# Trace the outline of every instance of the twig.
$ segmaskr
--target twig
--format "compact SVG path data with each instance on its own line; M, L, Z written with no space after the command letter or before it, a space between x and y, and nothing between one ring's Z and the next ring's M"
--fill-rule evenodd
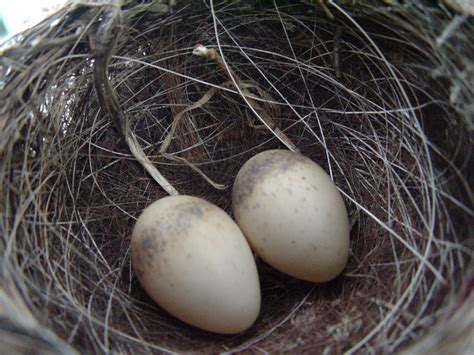
M161 146L159 153L165 158L170 160L184 163L194 170L212 186L217 189L221 190L227 188L227 186L215 182L206 175L203 171L183 157L179 157L175 155L172 155L166 152L170 144L178 126L186 113L203 106L217 93L218 87L212 87L196 102L188 106L177 114L174 118L170 129ZM255 84L244 81L240 81L239 84L242 90L246 90L249 88L255 88L263 97L266 93ZM233 81L228 81L221 84L220 88L230 87L233 85ZM258 126L252 125L249 121L249 125L254 128L264 128L265 126Z
M163 175L158 170L148 158L139 144L135 135L130 128L128 120L121 109L119 103L117 96L109 80L108 64L120 32L121 12L118 7L112 6L110 10L105 12L103 22L98 29L94 44L95 48L94 83L97 93L100 105L111 117L136 160L143 166L155 181L171 196L180 194Z
M184 114L188 112L197 108L201 107L209 101L217 91L217 88L213 87L204 94L201 99L190 105L181 111L174 117L170 130L164 140L162 144L159 152L164 155L169 146L180 121L181 121L184 116Z
M219 88L227 88L232 87L233 83L232 81L226 81L219 86L221 87L213 87L206 92L199 100L192 104L188 106L177 114L174 118L170 129L161 146L160 150L160 154L164 154L167 150L176 131L178 125L181 121L184 116L184 114L193 110L201 107L207 103L217 92ZM254 84L250 83L246 81L241 81L240 84L242 89L255 88L263 97L264 91L260 88Z
M281 129L277 127L274 120L260 105L257 101L251 98L253 96L246 88L243 82L237 74L230 68L226 66L222 58L216 50L212 48L208 48L202 45L197 45L193 51L194 55L207 58L216 61L217 63L235 83L243 94L244 94L248 103L259 115L259 117L278 139L287 146L289 150L297 152L299 151L291 140Z
M202 177L213 187L219 190L227 189L227 185L219 184L215 182L211 179L200 169L194 164L190 162L186 159L182 157L176 156L171 155L166 153L163 153L163 157L170 160L180 162L185 164L188 166L196 172Z

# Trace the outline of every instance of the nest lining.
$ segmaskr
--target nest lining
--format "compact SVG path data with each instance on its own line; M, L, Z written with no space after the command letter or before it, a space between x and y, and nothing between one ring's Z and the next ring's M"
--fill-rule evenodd
M9 324L1 329L13 339L6 346L29 347L20 336L30 339L32 349L41 345L54 352L152 352L165 351L234 352L285 351L336 353L361 350L391 352L418 339L451 310L471 254L470 232L473 199L467 169L471 161L472 65L469 61L469 37L474 32L471 18L422 4L377 6L369 1L352 6L276 5L210 4L192 3L164 13L136 10L141 4L118 6L76 4L65 8L16 39L16 44L2 53L0 66L4 73L1 152L2 160L2 313ZM96 89L106 83L98 81L93 70L109 51L107 77L119 102L120 111L147 157L180 193L203 197L230 212L230 189L215 190L202 176L230 187L240 166L256 152L284 146L273 133L280 128L298 149L328 171L345 197L352 224L350 261L343 275L329 284L315 285L292 279L258 261L263 296L261 316L250 330L235 336L216 336L185 325L156 306L140 287L130 265L129 244L132 225L144 207L166 194L133 157L105 103L98 100ZM258 112L229 80L228 74L214 62L191 54L198 43L219 50L228 66L246 84L262 108ZM176 117L216 87L206 103L185 113L173 136L168 153L187 162L166 158L159 151ZM274 119L275 127L260 128L263 112ZM445 33L454 20L458 30ZM107 22L112 32L101 32Z

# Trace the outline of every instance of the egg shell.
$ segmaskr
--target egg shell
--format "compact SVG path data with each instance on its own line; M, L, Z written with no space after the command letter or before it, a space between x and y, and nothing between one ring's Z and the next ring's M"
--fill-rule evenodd
M225 334L232 334L240 332L251 326L259 314L261 297L259 280L254 256L247 241L238 226L222 209L200 198L182 195L163 198L153 203L144 210L138 219L133 230L131 244L132 264L141 284L146 291L162 308L183 321L207 331Z
M313 282L323 282L331 280L342 272L348 260L350 239L348 215L341 194L326 172L318 165L303 155L285 150L269 150L255 155L244 164L236 177L233 189L233 209L235 218L253 248L260 257L269 264L280 271L297 278Z

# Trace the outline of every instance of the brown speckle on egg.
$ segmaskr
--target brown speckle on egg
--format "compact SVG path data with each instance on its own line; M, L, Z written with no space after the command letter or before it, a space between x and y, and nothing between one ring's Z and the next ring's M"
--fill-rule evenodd
M341 195L327 173L318 165L303 155L285 150L270 150L258 154L245 163L237 175L233 191L233 210L237 222L259 256L275 268L290 275L307 281L320 282L328 281L340 274L346 265L349 253L349 226L347 212Z
M246 239L234 221L220 208L200 198L189 196L173 196L160 199L146 208L137 220L132 235L131 246L132 264L142 286L159 305L178 318L194 326L217 333L232 334L240 332L251 326L257 317L260 309L260 286L254 257Z

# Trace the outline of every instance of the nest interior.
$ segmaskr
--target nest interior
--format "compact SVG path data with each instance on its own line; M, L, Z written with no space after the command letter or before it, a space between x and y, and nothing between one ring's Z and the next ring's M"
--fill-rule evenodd
M472 162L473 67L471 38L474 33L473 18L445 6L419 3L382 4L369 1L332 3L244 2L193 2L168 6L159 2L116 4L75 3L62 9L43 22L18 36L1 52L1 180L2 284L0 310L5 349L39 349L52 352L158 352L162 351L233 352L315 352L392 351L418 340L440 319L445 319L461 301L457 295L466 275L472 248L472 177L467 169ZM146 206L167 194L135 159L124 139L123 129L126 125L150 161L180 193L203 197L232 214L230 188L241 165L258 151L286 147L274 134L279 128L300 151L323 167L331 176L345 198L351 221L351 250L349 262L342 276L326 284L316 285L293 279L257 260L262 289L262 312L252 328L235 336L222 336L204 332L176 320L153 302L140 287L130 263L130 236L135 220ZM192 55L198 43L217 50L230 72L213 60ZM165 155L160 149L176 118L180 117ZM100 97L100 90L109 84L112 97ZM217 190L206 179L228 187ZM275 125L264 125L267 115ZM238 84L246 84L247 95Z

